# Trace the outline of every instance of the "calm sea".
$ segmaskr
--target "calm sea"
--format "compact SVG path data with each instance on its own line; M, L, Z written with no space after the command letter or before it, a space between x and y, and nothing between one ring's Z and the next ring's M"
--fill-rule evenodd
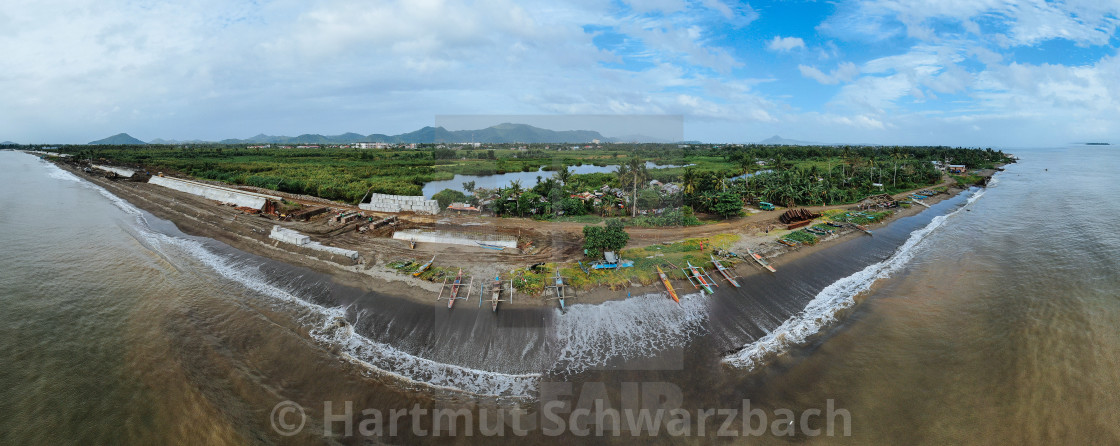
M213 240L193 237L89 183L31 155L0 151L0 408L0 444L130 444L363 443L367 438L341 435L341 422L324 438L324 402L380 411L483 401L505 407L537 407L543 390L592 394L600 390L617 408L632 383L678 394L678 406L689 410L739 408L745 399L776 421L782 409L802 415L831 405L848 413L850 436L812 434L826 424L817 416L804 426L779 423L751 442L781 444L796 442L847 443L1120 444L1120 232L1115 229L1120 203L1112 198L1120 156L1107 146L1011 150L1022 157L985 190L971 190L920 213L798 260L777 261L778 274L750 274L741 290L720 289L715 296L686 298L681 306L652 295L597 306L575 305L566 315L549 308L492 313L473 302L447 310L344 287L319 274L243 253ZM660 439L673 444L742 443L744 438L716 436L722 418L695 424L686 437ZM556 439L537 429L523 439L513 434L459 438L460 443L568 443L575 432ZM276 424L277 404L286 400L303 407L306 423L293 437ZM394 437L385 432L378 440L389 443L449 442L450 438L416 434L407 419ZM620 444L635 441L626 431L621 436L581 437L582 442Z

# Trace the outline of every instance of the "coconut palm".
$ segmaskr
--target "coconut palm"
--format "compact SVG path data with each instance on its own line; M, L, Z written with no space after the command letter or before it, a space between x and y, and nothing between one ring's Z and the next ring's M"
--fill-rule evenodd
M561 184L566 186L571 178L572 173L567 165L562 165L560 169L555 172L555 177Z

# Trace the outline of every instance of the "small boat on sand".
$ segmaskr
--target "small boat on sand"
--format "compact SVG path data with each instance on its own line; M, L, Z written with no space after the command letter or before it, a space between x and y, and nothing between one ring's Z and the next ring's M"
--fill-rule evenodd
M694 286L695 288L702 289L709 294L714 294L713 285L718 286L704 270L702 267L697 267L688 262L687 265L688 265L687 269L682 269L686 274L689 280Z
M713 256L710 256L713 264L719 273L734 287L739 288L740 284L737 283L736 278L733 271L726 267L722 265L720 261Z
M660 279L663 284L666 288L671 298L679 304L680 304L680 300L678 295L671 284L667 276L659 266L656 267Z
M771 272L776 272L776 270L764 259L758 254L749 249L748 248L748 253L751 258L755 260L755 262Z
M433 258L428 262L420 266L412 275L416 277L420 275L431 267L435 259L434 255Z
M565 282L565 278L561 277L559 266L555 270L555 274L552 284L545 287L555 291L555 297L548 298L551 300L558 300L561 310L566 311L565 299L574 298L574 296L568 295L571 287Z

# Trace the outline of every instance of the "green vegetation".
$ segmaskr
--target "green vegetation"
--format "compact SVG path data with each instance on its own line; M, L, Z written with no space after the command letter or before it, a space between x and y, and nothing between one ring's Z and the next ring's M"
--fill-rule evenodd
M603 252L612 251L616 252L621 250L629 240L629 235L625 232L622 222L618 220L608 220L604 227L596 226L586 226L583 228L585 253L590 257L595 258L601 257Z
M786 235L787 236L782 237L787 240L796 242L808 245L813 245L817 243L818 239L816 235L806 232L802 230L798 230Z
M562 276L566 278L569 285L577 289L584 290L604 285L615 291L630 286L632 282L647 285L654 284L658 280L655 267L660 266L671 279L678 280L686 280L686 276L679 268L690 262L694 265L707 268L711 266L709 256L713 249L720 248L726 249L739 240L739 236L732 234L720 234L702 239L688 239L677 243L652 245L640 248L622 249L619 254L622 259L634 262L634 266L615 270L597 270L589 268L586 273L576 264L559 264L551 263L544 265L535 271L525 268L514 270L514 288L520 293L536 295L544 291L546 285L551 282L554 270L559 267ZM730 259L722 261L725 266L730 266L738 261ZM678 291L689 292L691 290L678 288Z
M449 204L458 202L463 203L468 201L467 196L463 193L456 190L449 189L445 189L430 197L439 203L441 209L445 209Z
M950 175L957 183L958 186L964 188L979 184L982 180L982 177L978 175Z
M453 145L420 144L415 147L398 146L389 149L257 147L244 144L150 145L68 146L61 149L82 159L94 159L142 167L152 172L161 171L354 203L371 193L419 195L426 182L451 179L456 173L481 175L519 171L544 170L535 184L474 191L474 200L494 203L487 209L497 215L536 218L590 215L605 217L628 215L637 220L644 211L689 207L700 214L724 218L735 217L743 204L767 201L783 206L850 204L872 194L897 192L936 185L943 178L930 161L968 165L972 170L1010 161L1001 151L940 147L706 145L612 144L570 151L567 145L545 144L494 144L478 148ZM621 166L613 173L573 174L567 167L586 164ZM650 185L650 180L680 184L680 191ZM647 168L645 162L686 167ZM584 192L597 192L595 197L571 197Z

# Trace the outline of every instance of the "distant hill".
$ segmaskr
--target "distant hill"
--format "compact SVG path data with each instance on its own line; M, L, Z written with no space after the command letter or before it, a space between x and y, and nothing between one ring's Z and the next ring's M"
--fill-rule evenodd
M148 142L148 144L159 145L165 145L188 144L208 144L212 142L195 139L196 140L167 140L158 138L152 140Z
M821 145L820 143L810 142L783 138L779 135L775 135L771 137L766 139L759 142L759 144L770 145Z
M3 141L5 142L0 142L0 146L12 146L19 145L19 144L14 142L8 141Z
M145 145L145 142L132 137L126 133L122 133L102 139L90 142L86 144L93 145Z
M293 137L260 134L246 139L227 139L219 142L225 144L346 144L360 142L375 142L401 144L417 143L587 143L597 140L611 143L613 139L603 137L599 132L583 130L557 131L535 127L530 125L505 123L483 129L450 131L442 127L425 127L415 131L394 135L377 134L363 135L355 133L328 136L316 134L306 134Z

